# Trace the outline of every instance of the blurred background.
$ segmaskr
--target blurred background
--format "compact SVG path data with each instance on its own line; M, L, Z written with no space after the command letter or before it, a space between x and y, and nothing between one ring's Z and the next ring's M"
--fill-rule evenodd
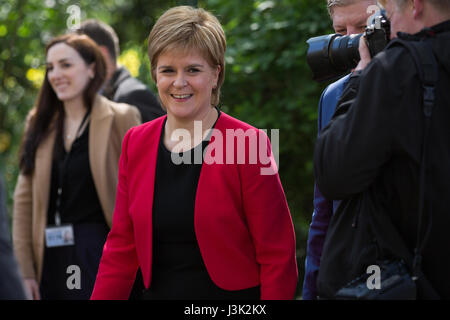
M116 30L120 40L121 53L119 61L131 71L132 75L140 79L156 92L150 76L149 62L146 53L146 39L157 18L167 9L176 5L192 5L204 8L214 13L223 24L227 37L226 75L221 98L222 110L233 116L262 129L267 129L270 138L270 129L279 129L279 173L287 198L296 230L300 288L303 283L306 242L313 204L313 155L314 143L317 132L317 105L322 91L326 84L315 83L306 61L307 46L306 41L310 37L333 32L324 0L285 0L267 1L245 0L202 0L194 1L134 0L0 0L0 175L7 187L7 204L9 217L12 213L12 198L18 172L18 148L22 137L24 120L35 100L45 72L44 48L47 41L54 36L61 34L78 21L74 18L78 9L82 20L89 18L102 19Z

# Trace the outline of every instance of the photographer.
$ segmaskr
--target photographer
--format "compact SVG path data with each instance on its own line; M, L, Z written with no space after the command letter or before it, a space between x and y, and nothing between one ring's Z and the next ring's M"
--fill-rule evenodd
M330 229L338 225L340 221L352 217L352 231L356 232L363 219L369 212L375 216L386 212L412 255L419 234L423 238L424 230L418 234L419 217L418 213L419 179L424 131L423 90L414 59L404 46L393 46L371 59L364 41L360 41L360 52L361 60L343 92L336 111L329 125L323 129L316 143L314 166L316 181L324 196L331 199L344 199L332 219ZM430 44L438 65L438 79L435 88L435 100L428 139L426 175L424 229L431 228L422 250L421 271L439 297L450 299L450 249L446 244L450 221L448 209L450 205L450 130L448 123L450 116L450 76L450 0L386 0L381 2L384 6L391 24L391 36L410 40L419 39ZM348 243L336 241L334 229L328 235L324 247L319 278L319 295L328 296L351 280L347 270L352 268L354 253ZM418 298L429 298L428 291L418 282Z
M305 263L305 275L302 296L303 300L312 300L316 299L317 293L316 283L319 270L320 259L326 234L331 217L340 202L326 199L315 184L314 189L314 210L308 236L307 249L307 255ZM364 32L369 15L368 10L369 6L377 4L375 0L327 0L327 8L333 24L333 28L336 33L344 35L356 34ZM350 75L347 75L328 86L323 92L320 99L318 109L318 133L323 129L330 120L335 110L339 98L343 90L349 79Z

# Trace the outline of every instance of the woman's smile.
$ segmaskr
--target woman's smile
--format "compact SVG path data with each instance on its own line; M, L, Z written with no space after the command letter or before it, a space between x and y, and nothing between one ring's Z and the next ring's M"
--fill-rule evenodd
M157 83L158 91L161 102L166 109L169 117L181 120L197 120L203 118L208 113L212 106L211 103L213 89L217 84L220 67L211 65L205 57L196 50L187 53L183 50L171 50L163 53L159 56L156 69L157 71Z

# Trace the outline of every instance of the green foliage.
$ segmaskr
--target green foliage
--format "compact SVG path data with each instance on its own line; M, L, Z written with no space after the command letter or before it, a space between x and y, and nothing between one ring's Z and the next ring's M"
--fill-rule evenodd
M68 7L74 3L81 8L82 18L98 18L112 25L119 35L122 52L132 49L140 59L139 78L154 89L150 76L146 45L146 40L152 26L161 13L172 6L182 4L195 4L213 12L222 23L227 35L226 78L222 92L221 103L224 111L259 128L272 129L280 129L279 146L280 156L279 171L294 221L296 231L300 274L302 279L307 234L312 211L313 187L312 161L317 119L317 103L324 86L313 82L311 73L306 63L307 39L313 36L332 32L324 1L310 0L278 0L268 1L246 0L201 0L197 1L133 0L44 0L0 0L0 174L4 175L8 187L9 207L11 211L12 195L17 175L17 154L22 134L24 119L36 98L38 87L31 80L38 81L39 67L44 66L44 45L51 37L65 32L69 18Z
M275 128L280 129L280 157L279 172L286 194L296 230L300 268L303 270L307 232L312 211L313 185L312 158L317 124L317 102L323 87L312 81L312 75L306 63L307 38L329 32L330 24L325 7L320 1L294 0L262 1L230 1L212 0L199 3L216 12L225 27L228 39L227 71L222 100L225 110L235 116L260 128L270 129Z

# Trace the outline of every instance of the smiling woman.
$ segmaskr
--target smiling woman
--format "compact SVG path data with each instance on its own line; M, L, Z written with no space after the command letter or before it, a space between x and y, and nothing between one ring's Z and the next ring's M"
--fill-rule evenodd
M206 129L210 129L217 118L218 114L216 109L211 107L212 93L214 88L217 88L218 77L221 69L219 65L213 66L202 56L198 50L189 51L178 49L171 51L167 51L161 54L158 60L156 75L159 95L162 104L167 110L168 118L166 126L167 133L164 142L170 151L176 142L171 139L171 134L175 128L187 126L197 120L200 120L206 124ZM201 141L202 135L199 141L191 141L190 147L183 149L187 150Z
M91 294L102 248L111 224L120 149L122 138L130 127L140 123L140 117L137 109L128 105L114 103L98 95L106 74L105 63L97 45L86 36L74 35L65 35L54 39L46 47L46 72L35 107L29 113L20 155L20 173L14 196L13 229L14 250L25 280L26 288L34 299L87 299ZM75 290L68 285L67 266L77 266L81 271L81 287Z
M276 161L249 161L250 137L259 138L268 143L259 145L262 153L273 159L271 147L264 132L227 115L217 107L224 78L226 41L224 32L217 18L205 10L183 6L170 9L161 16L153 27L148 40L152 77L156 83L161 101L167 110L167 115L130 130L124 139L119 172L118 196L115 207L113 226L104 249L92 299L127 299L135 278L136 270L140 267L146 289L143 299L293 299L297 281L294 229L283 189L278 174L263 175L261 169ZM233 130L245 133L244 143L236 144L228 139L212 148L213 141ZM183 147L179 158L189 160L175 163L173 153L179 154L177 135L181 130L189 133L189 143ZM217 161L204 161L202 155L211 149ZM238 155L246 155L245 161L237 161ZM201 161L195 161L199 153Z
M59 100L63 101L66 107L69 103L75 106L80 106L84 108L83 93L87 85L94 78L95 70L94 72L95 63L87 64L75 49L64 43L57 43L48 50L47 57L47 73L48 79Z
M162 53L158 60L156 75L156 82L161 101L169 113L174 117L180 117L189 118L189 122L202 116L198 114L207 113L211 108L212 90L217 87L218 77L221 69L219 65L213 66L197 51L188 52L179 49ZM181 114L177 114L177 108L185 109Z

